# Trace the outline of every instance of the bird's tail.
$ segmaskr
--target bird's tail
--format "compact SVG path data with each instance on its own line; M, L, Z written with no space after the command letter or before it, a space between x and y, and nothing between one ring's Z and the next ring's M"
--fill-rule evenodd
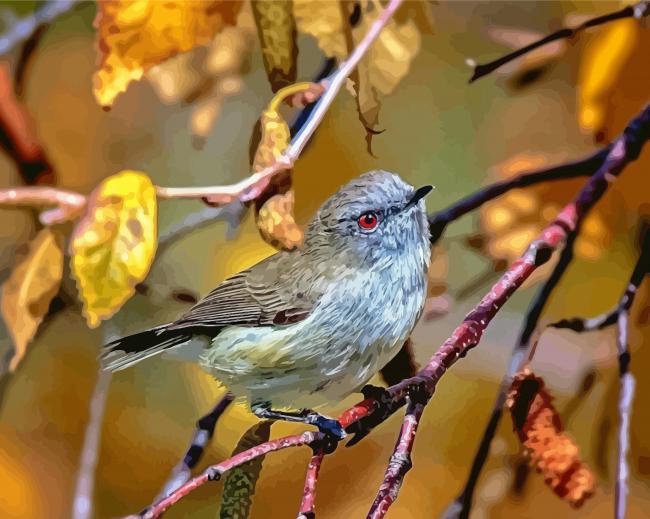
M100 357L100 361L103 369L111 371L117 371L131 366L145 359L162 352L167 349L181 344L191 340L191 334L186 331L166 329L168 325L163 325L115 340L105 345Z

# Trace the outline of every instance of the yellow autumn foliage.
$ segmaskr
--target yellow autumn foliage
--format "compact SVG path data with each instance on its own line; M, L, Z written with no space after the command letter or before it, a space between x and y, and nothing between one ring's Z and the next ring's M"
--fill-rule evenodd
M196 46L210 43L215 34L227 25L234 25L242 3L222 0L179 0L175 1L123 0L105 0L97 3L98 12L95 22L101 65L94 77L94 93L100 105L110 107L118 95L126 90L131 82L139 80L148 69L181 52L187 51Z
M3 286L1 304L2 316L12 336L14 347L14 354L11 360L10 369L14 370L25 355L29 343L35 335L39 326L47 312L52 298L58 293L63 273L63 254L60 237L51 228L43 228L29 244L28 252L19 262Z
M637 20L631 19L625 19L603 26L586 47L582 55L578 77L578 86L579 124L585 130L596 133L602 129L611 92L618 84L620 73L634 49L638 38L639 25Z
M135 171L123 171L104 180L89 197L87 210L74 231L70 247L72 272L76 280L86 319L89 327L96 327L102 319L110 318L134 293L136 284L144 280L154 259L157 243L157 211L156 190L150 179L145 174Z

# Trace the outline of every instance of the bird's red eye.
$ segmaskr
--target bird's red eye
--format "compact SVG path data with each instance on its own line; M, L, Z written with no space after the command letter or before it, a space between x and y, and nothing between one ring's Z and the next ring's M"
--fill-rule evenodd
M370 230L375 229L379 222L378 215L374 212L370 211L361 215L358 220L359 227L365 230Z

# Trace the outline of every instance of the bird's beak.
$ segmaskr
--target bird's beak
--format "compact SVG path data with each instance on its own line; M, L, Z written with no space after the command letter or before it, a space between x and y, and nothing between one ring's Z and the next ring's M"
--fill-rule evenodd
M433 189L433 186L427 185L417 189L409 201L408 201L403 210L406 210L415 205Z

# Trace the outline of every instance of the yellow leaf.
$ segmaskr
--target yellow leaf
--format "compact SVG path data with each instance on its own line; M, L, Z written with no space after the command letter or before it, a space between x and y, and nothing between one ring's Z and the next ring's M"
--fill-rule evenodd
M621 72L633 50L638 39L639 24L637 20L628 19L618 21L602 27L585 48L581 61L578 82L579 123L582 128L588 131L596 133L602 130L608 101L614 88L618 83Z
M94 93L100 105L110 108L117 95L125 91L130 82L141 79L145 71L178 53L187 51L196 46L210 43L215 34L226 25L234 25L242 3L222 0L178 0L174 1L128 0L105 0L98 3L98 14L95 20L101 64L94 77Z
M50 302L59 290L63 272L63 254L59 237L49 228L43 228L29 245L29 249L26 255L17 265L3 286L2 309L3 318L13 338L15 352L10 364L10 369L14 370L25 355L28 343L33 339L39 326L48 310Z
M291 171L273 177L264 187L263 195L255 200L256 216L256 221L261 235L266 242L277 248L282 248L289 250L301 245L304 237L303 230L296 222L293 215L294 203L294 194L291 188ZM253 160L253 171L259 171L272 165L288 146L291 137L289 127L277 110L281 102L288 97L313 90L313 83L299 83L282 89L276 94L260 118L260 133L259 142Z
M315 38L320 49L328 56L343 59L348 55L348 48L344 34L345 22L340 2L329 0L293 0L294 16L298 30Z
M296 41L296 25L293 15L293 9L291 0L277 0L270 2L266 0L255 0L251 2L257 26L263 58L268 79L274 92L296 81L297 65L296 61L298 52Z
M421 37L415 17L419 19L420 14L404 5L399 9L394 18L388 22L359 65L350 80L351 90L357 101L360 120L368 132L368 141L370 145L370 136L378 130L378 119L381 96L391 94L408 71L412 61L420 49ZM359 43L385 7L380 0L365 0L361 2L359 22L352 29L347 22L348 12L343 10L341 2L300 0L294 0L294 13L299 30L315 37L321 50L327 55L341 59L345 58L351 51L351 47Z
M133 171L123 171L104 180L89 196L87 212L74 230L71 243L71 269L76 280L86 319L90 327L96 327L102 319L109 318L134 294L136 284L144 280L150 268L155 254L157 242L157 224L156 217L157 207L155 187L145 174Z

